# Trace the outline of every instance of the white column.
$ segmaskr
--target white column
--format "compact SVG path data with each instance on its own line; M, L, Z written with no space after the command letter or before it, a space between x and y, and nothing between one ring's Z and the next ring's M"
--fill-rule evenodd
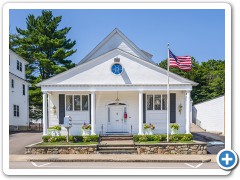
M190 134L190 91L186 91L186 104L185 102L186 106L186 134Z
M139 130L138 134L141 135L143 134L143 93L141 90L139 93Z
M96 115L96 108L95 110L96 106L96 96L95 92L91 92L91 134L93 135L97 134L95 132L95 127L96 119L95 121Z
M47 93L45 92L43 92L43 135L47 135L48 122L47 117Z

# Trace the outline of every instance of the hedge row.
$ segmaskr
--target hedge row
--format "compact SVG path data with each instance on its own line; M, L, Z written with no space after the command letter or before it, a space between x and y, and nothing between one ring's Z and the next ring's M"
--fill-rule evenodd
M134 135L133 138L134 142L140 142L153 141L157 141L161 142L162 141L166 141L167 139L167 135L165 134L157 134L155 135ZM192 134L173 134L169 136L169 141L173 142L174 141L191 141L193 137Z
M76 143L77 142L98 142L99 138L99 136L97 135L91 135L87 136L69 136L69 141L72 142ZM66 136L58 136L44 135L46 136L42 136L43 143L44 142L66 142Z

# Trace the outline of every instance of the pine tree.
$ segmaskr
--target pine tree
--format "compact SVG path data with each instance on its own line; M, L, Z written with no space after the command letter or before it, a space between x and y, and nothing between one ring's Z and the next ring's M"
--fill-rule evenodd
M75 66L75 64L71 62L68 58L77 51L72 49L76 43L76 41L72 41L66 37L67 33L72 29L69 27L67 27L60 29L58 27L62 19L62 16L53 17L52 11L43 10L41 15L36 17L32 14L27 16L26 21L27 28L25 29L16 28L17 34L12 34L9 36L10 40L10 49L14 50L17 53L30 63L29 64L26 69L26 78L30 81L31 85L29 89L30 119L37 119L42 118L42 94L40 88L35 85L40 82ZM33 112L32 109L33 106L37 111Z

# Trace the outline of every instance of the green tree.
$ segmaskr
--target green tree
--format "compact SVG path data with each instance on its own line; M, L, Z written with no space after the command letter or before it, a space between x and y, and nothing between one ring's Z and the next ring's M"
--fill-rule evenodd
M200 63L197 61L192 56L192 70L188 72L183 71L177 68L170 68L170 71L183 77L198 83L198 85L193 87L193 89L191 95L194 104L208 100L224 94L225 92L225 61L221 60L209 60L205 62ZM159 66L165 69L167 69L167 60L164 60L159 63Z
M52 11L48 11L44 10L41 15L36 17L32 14L28 15L26 19L26 29L16 28L17 34L12 34L9 36L10 40L10 48L13 50L29 62L29 64L26 69L26 78L30 81L31 85L29 89L29 105L39 110L34 113L30 108L30 118L35 119L42 117L42 94L40 88L35 85L40 82L75 66L73 62L67 58L77 51L72 49L76 43L76 41L72 41L66 37L71 28L67 27L60 29L58 27L62 19L62 16L53 17Z

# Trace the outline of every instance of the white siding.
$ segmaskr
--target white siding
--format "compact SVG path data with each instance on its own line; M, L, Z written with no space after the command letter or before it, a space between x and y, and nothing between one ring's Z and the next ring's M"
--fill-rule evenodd
M220 132L224 133L224 96L222 96L215 99L204 102L193 106L193 121L197 122L198 125L200 125L200 127L207 130L207 131Z
M9 74L9 125L20 126L28 126L28 84L27 82L11 74ZM14 113L14 105L18 105L19 107L19 117L15 117L13 113ZM23 83L25 86L25 95L23 95ZM11 85L12 83L12 78L14 81L14 87L13 89Z
M70 92L66 93L52 93L48 94L49 102L48 115L49 113L49 125L48 127L54 126L59 124L59 94L72 95L76 94L77 95L87 95L90 93L81 93L73 92ZM84 122L88 124L90 120L89 111L66 111L66 105L65 107L65 116L71 116L72 118L72 127L70 130L70 134L75 135L80 135L81 133L81 127ZM62 129L62 134L66 134L66 130L63 126ZM54 114L53 108L54 104L56 108L56 113Z
M158 111L152 110L147 110L146 117L146 122L149 123L154 124L156 127L154 131L154 133L166 133L167 113L167 111L165 110L156 110ZM185 92L181 91L171 91L171 93L176 93L176 124L177 122L180 126L179 133L185 133L185 123L186 125L185 116L186 112L185 107ZM146 94L166 94L166 92L149 92ZM180 113L178 110L178 107L180 103L183 106L181 114Z
M12 51L10 49L9 54L10 60L9 71L9 72L14 74L19 77L23 79L25 79L25 66L27 63L25 60L18 55ZM22 64L22 71L19 71L17 68L17 60L21 62Z

